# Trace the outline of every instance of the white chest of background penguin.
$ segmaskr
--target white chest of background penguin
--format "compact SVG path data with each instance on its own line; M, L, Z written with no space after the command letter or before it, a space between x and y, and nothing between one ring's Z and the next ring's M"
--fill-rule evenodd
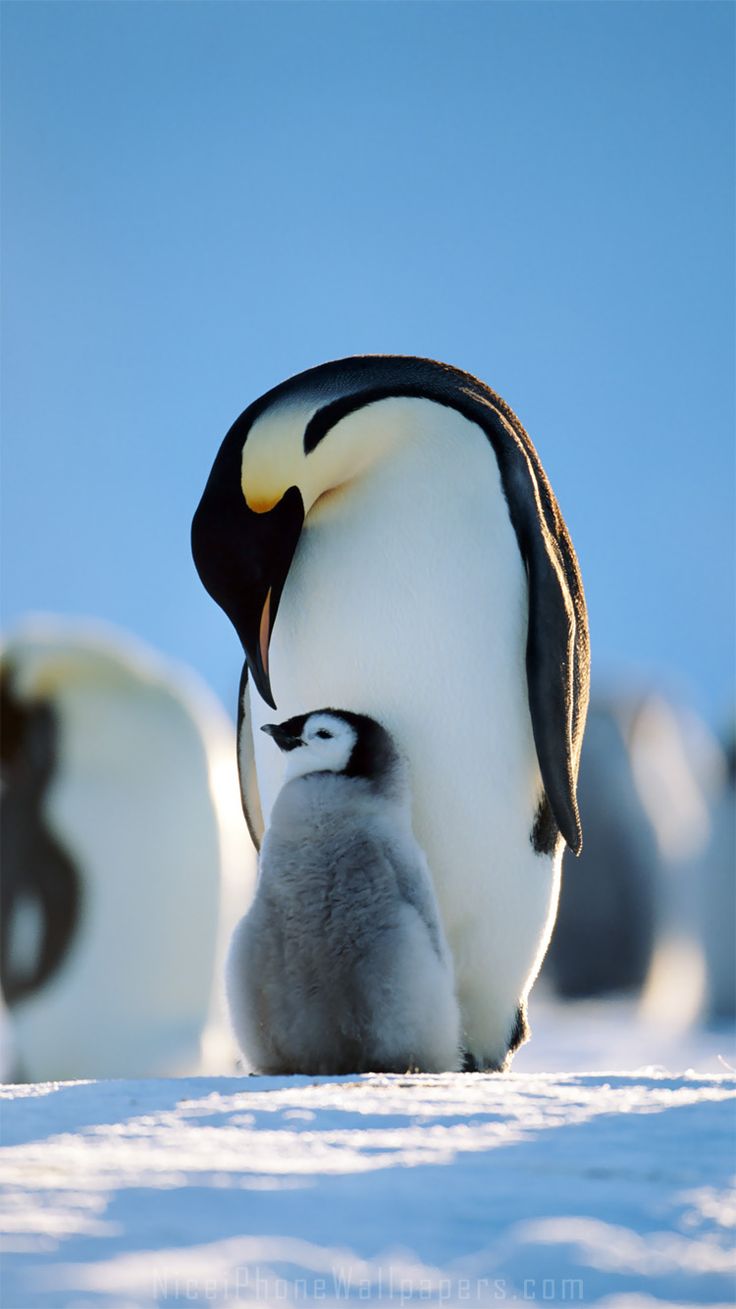
M260 855L258 884L254 903L234 933L226 968L227 995L234 1029L243 1053L255 1070L265 1074L442 1071L459 1067L460 1029L451 958L441 926L426 860L412 833L407 771L388 733L373 719L343 711L323 710L264 727L287 757L286 779L274 805Z
M581 836L575 789L588 694L588 635L584 596L576 558L562 517L531 440L509 407L482 382L449 366L411 357L363 356L322 365L288 380L256 401L234 422L219 451L193 523L193 553L201 579L238 631L246 657L240 695L239 763L246 816L257 843L278 791L279 771L258 731L273 705L289 717L316 703L341 704L381 720L410 762L415 836L426 853L454 963L468 1066L501 1067L525 1035L525 1002L549 941L557 901L562 842L579 851Z

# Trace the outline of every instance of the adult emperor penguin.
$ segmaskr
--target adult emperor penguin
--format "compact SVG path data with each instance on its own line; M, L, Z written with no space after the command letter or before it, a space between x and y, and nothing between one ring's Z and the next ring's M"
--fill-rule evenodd
M405 767L389 734L374 719L328 708L262 728L286 754L285 783L276 800L260 854L258 883L254 903L234 934L226 965L227 992L234 1029L244 1054L255 1070L265 1074L442 1071L458 1069L460 1050L460 1029L451 958L440 922L427 862L412 833L410 795Z
M582 842L575 787L588 695L588 632L582 584L572 543L533 444L509 406L482 382L450 366L414 357L362 356L324 364L287 380L251 404L233 424L220 448L193 522L193 555L203 584L232 620L246 654L239 699L239 765L246 818L258 844L281 782L260 729L272 707L291 717L308 704L341 704L381 720L409 760L414 803L413 828L427 856L454 962L468 1067L501 1068L526 1034L525 1002L548 943L557 901L562 843L579 852Z

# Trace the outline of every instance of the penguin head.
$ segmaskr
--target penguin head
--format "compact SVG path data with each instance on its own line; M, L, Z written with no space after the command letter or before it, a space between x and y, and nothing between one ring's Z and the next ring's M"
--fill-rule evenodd
M192 552L202 583L233 623L243 646L249 671L262 700L276 709L269 673L269 646L281 596L307 515L317 502L362 476L395 447L405 433L403 399L428 398L438 365L411 357L361 356L321 365L282 383L249 406L230 428L215 461L192 524ZM387 399L394 405L390 417L382 406Z
M286 756L286 781L313 773L332 772L346 777L359 778L371 782L379 789L387 789L396 778L399 767L399 756L389 732L372 718L347 711L328 708L291 718L280 724L266 724L260 729L271 736Z

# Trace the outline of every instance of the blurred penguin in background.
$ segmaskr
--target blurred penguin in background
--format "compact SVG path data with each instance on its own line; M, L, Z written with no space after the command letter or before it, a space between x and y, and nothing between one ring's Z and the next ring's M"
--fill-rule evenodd
M215 698L196 678L116 631L90 624L52 619L31 622L10 635L3 649L0 676L2 704L2 989L11 1027L8 1075L24 1080L156 1075L233 1070L235 1053L218 984L226 943L235 920L234 900L255 883L255 860L243 855L238 784L233 761L233 729Z
M578 860L564 856L561 891L556 922L542 976L563 999L579 999L640 990L648 974L655 946L662 871L656 833L637 789L621 706L601 700L591 702L582 753L578 790L579 806L586 833L585 846Z
M651 691L639 696L632 707L629 724L630 753L637 787L657 838L662 874L659 885L657 943L641 1001L641 1017L673 1030L684 1030L706 1017L707 1005L708 944L703 928L703 904L708 895L705 862L712 838L714 809L722 785L724 758L721 746L703 719L685 702ZM722 885L716 896L718 914L729 914L728 898L721 898Z
M328 708L262 727L286 756L286 780L276 800L261 851L258 885L253 907L236 929L227 962L227 989L234 1028L245 1057L254 1070L269 1074L324 1074L456 1070L460 1062L460 1014L455 996L451 957L441 924L426 860L412 833L408 772L388 732L370 717Z
M591 998L623 991L642 995L642 1017L680 1029L703 1017L733 1016L736 1003L734 976L735 871L733 775L713 734L691 709L656 692L645 691L593 699L589 713L579 781L580 809L586 828L586 846L579 862L565 859L558 917L543 976L563 999Z
M727 743L719 782L712 806L710 834L702 855L702 905L701 918L706 970L706 1017L713 1024L732 1023L736 1015L736 729Z

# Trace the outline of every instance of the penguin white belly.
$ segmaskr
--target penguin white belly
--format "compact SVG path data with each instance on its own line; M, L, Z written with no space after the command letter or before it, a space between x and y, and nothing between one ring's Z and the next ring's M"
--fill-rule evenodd
M496 458L482 430L455 411L416 398L388 401L402 436L390 453L362 475L319 500L309 512L281 600L270 648L271 680L281 718L332 704L368 714L386 725L410 760L414 831L427 856L454 961L467 1048L491 1063L503 1061L519 1003L534 980L551 931L559 885L559 860L535 853L529 838L543 789L531 727L525 666L528 607L526 574L503 493ZM279 764L258 728L274 714L249 684L261 802L266 825L281 782Z

